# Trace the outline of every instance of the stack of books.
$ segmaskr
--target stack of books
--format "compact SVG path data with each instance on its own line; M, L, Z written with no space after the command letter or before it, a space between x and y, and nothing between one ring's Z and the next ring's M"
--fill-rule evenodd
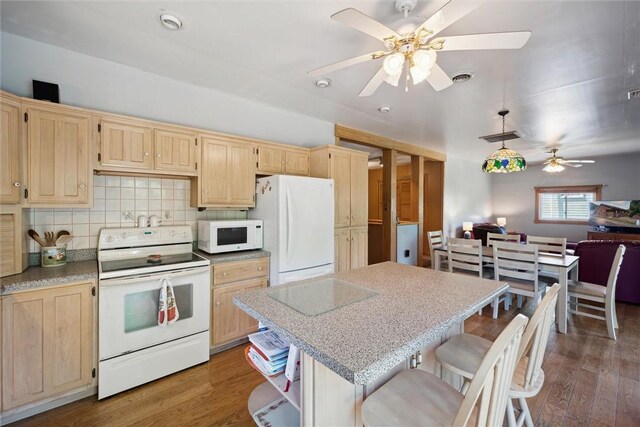
M267 330L248 335L251 344L245 351L247 359L253 367L265 375L270 376L275 376L281 374L286 368L290 345L288 341L272 331Z

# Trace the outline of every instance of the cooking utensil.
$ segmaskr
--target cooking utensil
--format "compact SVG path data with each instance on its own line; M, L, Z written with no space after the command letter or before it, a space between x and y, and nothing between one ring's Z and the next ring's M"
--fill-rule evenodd
M45 247L48 245L47 244L39 235L35 230L30 229L29 231L28 229L28 235L41 246Z
M70 235L70 232L66 230L59 230L56 236L56 240L62 236L65 235Z
M68 234L60 236L56 239L55 244L57 246L65 245L71 242L74 236Z
M49 246L55 246L55 240L54 233L52 232L45 232L45 239L48 247Z

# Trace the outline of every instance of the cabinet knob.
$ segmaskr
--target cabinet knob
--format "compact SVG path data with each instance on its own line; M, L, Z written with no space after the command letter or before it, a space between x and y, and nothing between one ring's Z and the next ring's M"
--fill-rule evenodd
M351 219L355 219L355 216L351 216Z
M157 153L157 157L161 157L161 153Z
M258 268L258 271L262 271L263 269L262 265L261 267L260 265Z
M351 241L354 241L354 237L351 237Z
M285 162L286 161L282 160L281 163L284 164Z
M350 241L350 238L348 237L347 236L346 241Z
M217 301L216 304L216 306L219 306L221 304L220 301Z
M148 152L144 152L144 156L147 157L151 154Z
M12 184L16 187L20 187L21 185L21 183L17 181Z
M287 164L290 165L291 163L292 162L288 161Z
M85 188L85 184L79 184L79 188L84 189Z
M223 272L223 277L227 277L228 276L228 272Z

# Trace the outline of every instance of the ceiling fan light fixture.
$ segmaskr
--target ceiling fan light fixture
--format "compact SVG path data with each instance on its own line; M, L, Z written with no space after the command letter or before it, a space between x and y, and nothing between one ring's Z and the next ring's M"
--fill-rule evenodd
M550 173L556 173L561 172L565 170L565 167L556 162L552 162L548 164L543 168L544 173L545 172Z
M388 75L388 74L384 77L384 81L393 86L396 87L398 86L400 78L402 73L399 73L395 75Z
M383 67L387 75L392 76L400 75L403 69L405 57L402 53L396 52L386 57L383 62Z
M413 66L411 66L410 71L414 86L415 85L425 80L429 76L431 69L435 63L436 59L436 53L431 50L419 50L412 54Z

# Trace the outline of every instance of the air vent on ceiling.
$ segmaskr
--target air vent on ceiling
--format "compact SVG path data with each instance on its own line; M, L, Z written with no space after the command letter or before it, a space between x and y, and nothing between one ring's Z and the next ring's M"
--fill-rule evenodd
M510 140L517 139L521 138L521 134L517 131L507 131L507 132L489 135L479 137L479 139L482 139L490 143L492 143Z
M637 89L630 90L628 93L628 98L629 100L634 99L640 99L640 88L635 88Z

